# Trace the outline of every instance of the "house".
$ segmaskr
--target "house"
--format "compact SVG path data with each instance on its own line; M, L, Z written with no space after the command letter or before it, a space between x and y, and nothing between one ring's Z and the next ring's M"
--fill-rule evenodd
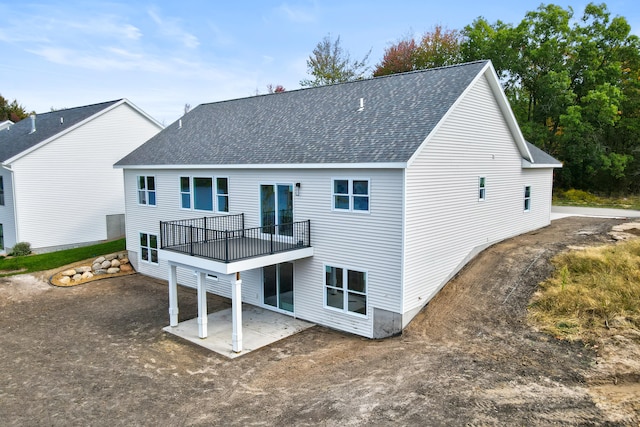
M177 284L199 289L199 335L206 337L206 291L232 298L234 329L232 340L235 352L242 348L240 301L365 337L378 338L398 334L452 276L475 255L495 242L550 224L553 169L562 164L524 140L491 63L484 61L326 86L200 105L115 164L124 172L128 251L139 272L169 281L170 325L178 325Z
M32 116L0 130L0 252L6 252L18 242L29 242L36 253L86 244L124 235L124 201L122 172L113 169L113 163L149 139L162 129L161 125L126 99L49 112Z
M7 128L14 124L11 120L6 120L1 122L0 123L0 130L6 129Z

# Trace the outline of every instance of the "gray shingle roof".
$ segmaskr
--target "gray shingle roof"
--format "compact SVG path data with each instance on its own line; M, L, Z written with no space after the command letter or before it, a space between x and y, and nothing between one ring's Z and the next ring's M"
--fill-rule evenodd
M322 163L361 163L406 162L487 63L481 61L466 64L407 73L352 82L200 105L181 118L182 128L175 122L118 162L116 166L147 165L297 164ZM364 98L364 109L359 112L360 98Z
M561 165L561 162L539 148L527 141L526 143L528 147L530 153L531 153L534 164L549 165Z
M36 132L31 133L32 127L32 123L30 118L24 119L12 125L7 129L0 130L0 161L3 162L64 131L97 113L120 101L120 100L112 101L61 110L40 114L36 114ZM64 118L62 124L60 118Z

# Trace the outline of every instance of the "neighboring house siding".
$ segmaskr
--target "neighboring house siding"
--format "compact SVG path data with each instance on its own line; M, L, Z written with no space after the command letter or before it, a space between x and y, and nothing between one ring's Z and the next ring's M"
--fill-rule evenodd
M14 206L13 191L12 173L4 168L0 168L0 176L2 176L4 192L4 205L0 205L0 223L3 227L4 244L4 248L0 247L0 253L4 250L9 251L17 243Z
M406 172L406 205L403 327L417 313L470 257L489 244L549 224L549 217L552 170L522 170L521 156L486 80L483 76L475 84L424 147ZM524 213L523 204L524 185L532 186L532 210ZM484 201L478 201L478 181L481 176L486 178L486 196Z
M13 162L12 167L14 171L19 234L20 240L30 242L33 248L47 248L107 239L106 215L124 213L122 171L113 169L113 164L125 154L140 145L159 131L159 127L126 104L122 104Z
M401 290L402 170L330 170L210 170L200 171L150 170L125 170L125 192L127 204L127 248L139 272L166 280L168 276L168 266L161 259L157 266L139 261L138 232L159 233L159 221L182 219L213 215L199 211L189 211L180 208L179 176L223 176L229 178L229 199L230 213L245 213L245 227L259 227L259 193L261 184L301 184L300 196L294 196L294 221L311 219L311 242L314 249L314 257L296 261L294 266L295 300L295 316L353 333L371 337L373 332L373 309L377 308L396 313L401 313ZM329 265L359 270L368 272L367 317L338 312L324 307L324 265ZM338 212L332 210L332 178L361 178L369 180L370 213ZM241 272L243 301L262 306L262 273L260 269ZM137 205L136 177L140 175L153 175L156 179L157 203L155 207ZM217 282L208 282L208 290L230 298L230 285L225 278ZM195 286L195 277L192 272L178 267L178 283L187 286Z

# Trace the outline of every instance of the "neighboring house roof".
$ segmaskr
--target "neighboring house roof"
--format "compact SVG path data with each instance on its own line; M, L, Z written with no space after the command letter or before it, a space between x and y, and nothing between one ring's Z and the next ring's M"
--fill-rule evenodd
M121 104L126 103L152 121L158 123L125 99L121 99L73 108L58 110L28 117L12 125L6 129L0 130L0 163L8 163L38 147L38 146L74 129L93 117L116 107Z
M5 120L7 121L0 122L0 130L2 130L9 127L15 123L10 120Z
M368 164L379 165L383 164L406 165L425 141L474 81L488 69L495 75L489 60L380 77L338 84L200 105L115 164L120 167L136 166L251 165ZM510 126L523 157L534 161L509 109L510 117L515 124ZM508 104L496 77L492 89L499 92L502 110L509 110Z

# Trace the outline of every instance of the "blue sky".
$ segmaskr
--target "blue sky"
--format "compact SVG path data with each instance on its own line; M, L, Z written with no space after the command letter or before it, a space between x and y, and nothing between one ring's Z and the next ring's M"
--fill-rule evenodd
M465 0L433 1L350 0L280 1L144 1L43 1L38 2L22 1L0 2L0 94L10 100L16 99L29 111L41 112L122 98L126 98L166 125L178 119L187 103L194 107L199 104L265 93L267 84L280 84L289 90L299 88L299 81L307 77L306 60L317 43L328 34L341 37L341 45L355 58L360 59L371 49L369 64L373 66L380 61L386 47L408 34L420 35L438 25L459 30L479 16L515 24L521 21L527 11L535 10L542 2L526 0L485 2ZM640 2L636 0L618 0L606 2L611 15L625 16L631 25L633 33L640 36ZM554 1L558 5L573 8L578 17L588 1Z

